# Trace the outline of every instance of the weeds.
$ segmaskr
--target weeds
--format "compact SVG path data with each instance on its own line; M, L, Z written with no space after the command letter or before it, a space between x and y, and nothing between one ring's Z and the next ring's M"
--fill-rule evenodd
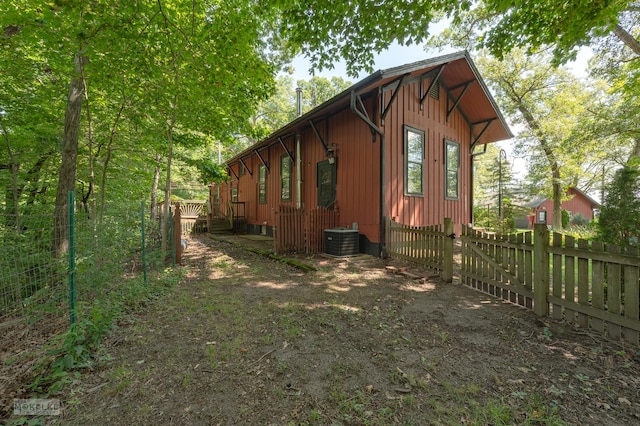
M66 332L54 337L32 368L34 378L30 385L29 390L38 394L54 395L60 392L66 385L79 377L81 371L92 367L97 363L108 361L109 357L100 351L100 344L102 340L114 327L120 318L170 288L181 278L181 274L172 272L168 274L159 275L152 285L146 285L139 279L130 280L124 285L119 286L105 296L97 300L91 305L79 304L78 308L80 320L71 326Z

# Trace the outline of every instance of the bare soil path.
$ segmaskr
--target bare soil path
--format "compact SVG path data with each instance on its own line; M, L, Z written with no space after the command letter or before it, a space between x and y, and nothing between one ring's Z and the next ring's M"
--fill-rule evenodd
M442 283L436 277L421 281L384 271L389 262L367 256L344 259L317 257L300 260L314 263L319 270L307 273L226 242L201 237L191 240L184 257L189 278L174 291L122 325L104 345L112 360L86 375L62 396L66 413L53 424L241 425L332 424L357 425L426 424L561 424L626 425L640 422L640 367L635 349L621 347L617 343L603 344L588 333L572 330L555 323L543 323L528 311L455 284ZM429 277L432 273L411 267L411 273Z

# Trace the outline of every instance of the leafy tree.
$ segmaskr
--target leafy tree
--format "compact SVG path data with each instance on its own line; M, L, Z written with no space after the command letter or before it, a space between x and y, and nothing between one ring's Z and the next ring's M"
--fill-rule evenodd
M295 88L291 77L287 74L278 76L275 93L270 98L260 104L256 112L250 119L247 126L243 127L239 132L238 143L230 147L230 155L234 155L265 138L273 132L296 119L297 88L302 89L302 112L306 113L316 107L352 86L351 82L340 77L327 78L315 76L308 81L298 80Z
M271 89L278 58L277 52L266 54L266 34L271 31L268 18L262 21L246 18L258 15L253 2L240 2L234 7L220 7L214 2L194 3L184 0L170 0L143 3L72 2L44 5L34 1L3 3L0 7L1 26L5 29L2 41L18 57L26 58L22 67L13 67L11 78L20 81L23 92L35 67L48 70L62 82L49 99L66 99L67 113L63 116L64 105L56 111L56 121L47 123L62 141L61 160L57 187L55 253L65 251L66 196L80 182L79 191L86 209L97 185L104 202L109 167L115 166L116 156L126 154L117 161L125 163L132 159L131 153L148 164L155 164L158 153L166 159L167 191L170 187L173 137L176 130L191 129L224 137L235 123L242 122ZM16 110L21 100L14 97L3 102L5 144L21 131ZM136 181L133 175L140 167L130 168L131 183ZM94 177L102 164L101 179ZM43 105L46 98L41 94L38 98ZM132 149L134 139L139 149ZM34 92L42 93L36 84Z
M584 172L582 168L587 157L600 150L597 143L573 138L571 133L583 111L584 107L591 95L574 76L565 70L551 66L548 55L542 53L528 57L521 50L514 50L509 56L509 60L501 61L487 56L479 57L478 64L497 96L499 102L513 123L521 127L522 131L518 135L515 146L517 155L527 155L532 193L548 196L554 200L554 227L561 229L561 202L568 186L576 183Z
M492 200L492 204L497 205L500 189L504 198L513 198L516 191L512 167L512 165L508 158L502 153L500 148L493 144L488 144L486 153L474 157L474 198L480 200L484 203L488 200Z
M427 39L429 25L446 17L458 31L454 31L449 38L449 45L463 39L467 48L472 41L473 47L487 47L495 57L501 57L515 48L524 48L533 53L552 45L555 63L564 63L574 58L578 47L591 44L594 39L614 31L634 52L640 52L640 46L620 19L622 13L639 10L637 2L627 1L594 2L590 0L533 0L525 2L512 0L448 1L413 0L409 1L392 0L382 3L376 0L343 1L338 4L329 1L313 2L290 0L279 0L268 4L281 10L280 36L305 54L315 69L330 69L339 58L344 60L351 75L357 75L360 70L371 71L374 54L387 48L395 41L401 44L419 44Z
M518 47L527 47L530 54L548 46L553 46L553 59L555 64L564 63L576 57L578 47L591 45L594 39L613 33L640 56L640 44L621 24L620 17L623 12L638 8L638 3L631 1L612 1L596 2L589 0L558 1L554 0L535 0L526 2L498 0L484 0L479 7L494 17L495 25L488 28L480 42L496 56L502 58L504 54Z
M516 210L510 198L505 198L503 201L502 217L499 220L498 227L498 231L503 234L508 234L514 232L516 228L515 225L515 214Z
M640 4L636 3L635 7L631 7L620 15L620 25L625 28L632 41L621 43L620 37L614 34L601 38L593 46L595 54L591 62L591 73L608 81L610 86L606 97L598 98L605 100L599 102L591 110L592 115L585 123L585 131L596 135L607 144L614 141L626 148L618 153L618 164L625 164L634 158L640 156L640 122L637 118L640 114L640 51L632 46L637 45L640 35Z
M314 76L308 81L300 80L297 82L297 86L302 89L302 95L303 113L307 112L318 106L352 86L351 82L340 77L333 77L329 79L322 77Z
M601 2L597 3L585 0L555 1L538 0L523 2L496 0L486 0L476 3L473 8L460 8L452 16L452 25L439 34L429 38L429 44L435 46L451 46L473 50L486 49L498 59L508 58L508 53L517 48L525 48L528 55L550 50L554 51L551 60L554 65L563 64L575 58L579 46L590 46L595 50L597 59L594 77L607 79L611 85L608 95L617 98L615 104L608 100L592 108L582 119L585 124L581 133L589 138L607 139L618 138L615 142L616 148L627 142L619 140L620 136L627 137L631 133L632 154L640 156L640 139L637 127L639 110L637 104L640 61L640 3L631 1ZM603 99L603 96L594 96L593 100Z
M598 224L600 238L604 241L621 246L638 245L640 225L640 170L637 164L627 166L619 170L615 175L614 179L608 189L602 204Z

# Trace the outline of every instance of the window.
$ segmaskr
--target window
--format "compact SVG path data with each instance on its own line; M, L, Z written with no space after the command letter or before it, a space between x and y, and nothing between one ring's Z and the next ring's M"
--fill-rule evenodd
M542 224L546 224L547 222L547 211L545 210L540 210L538 213L538 223Z
M317 164L317 189L318 193L317 202L318 206L329 207L334 203L336 194L336 172L335 161L333 164L326 160Z
M245 167L243 163L239 163L238 170L238 176L242 176L245 175L246 171Z
M292 164L291 158L287 155L283 155L280 159L281 188L281 199L287 201L291 201L291 194L292 178L291 174Z
M234 202L238 202L238 188L232 188L231 191L231 201Z
M424 152L424 132L405 125L404 132L405 175L404 177L405 191L405 195L423 195L423 174Z
M460 160L460 147L459 143L447 140L445 140L445 159L444 163L445 171L445 198L450 199L459 199L459 182Z
M259 204L266 204L267 200L267 171L265 166L261 164L259 167L258 191Z

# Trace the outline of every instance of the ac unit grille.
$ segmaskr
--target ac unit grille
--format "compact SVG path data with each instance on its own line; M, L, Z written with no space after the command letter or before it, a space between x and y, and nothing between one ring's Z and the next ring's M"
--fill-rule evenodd
M359 254L359 235L358 230L350 229L335 228L333 229L324 229L324 239L325 253L334 256L351 256Z

